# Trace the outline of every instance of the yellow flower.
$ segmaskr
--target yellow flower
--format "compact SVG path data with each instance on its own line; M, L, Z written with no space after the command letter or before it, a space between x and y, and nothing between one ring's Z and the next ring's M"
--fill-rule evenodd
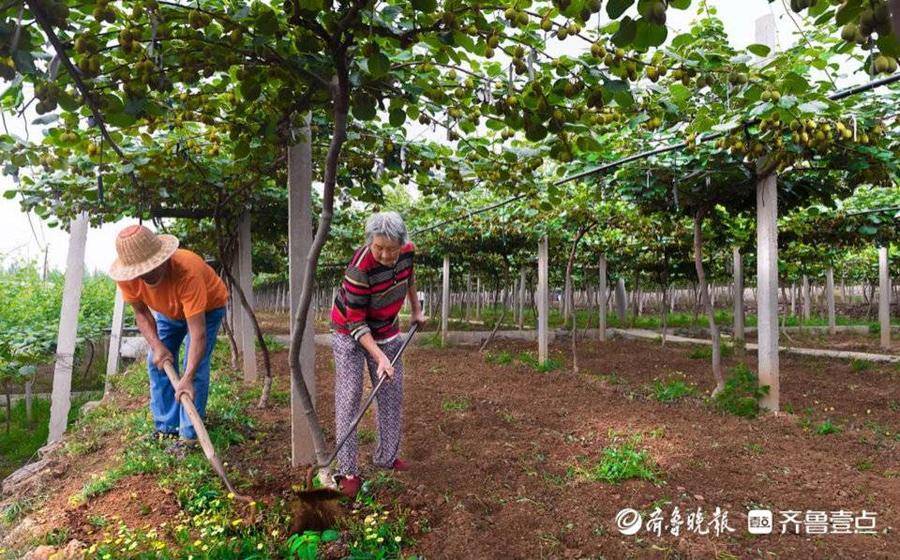
M235 494L230 492L229 492L227 496L228 498L233 500L235 498Z
M384 539L383 537L378 537L377 540L378 543L383 543Z
M199 546L203 543L198 539L192 544L195 546Z
M263 548L263 544L262 543L258 543L257 545L257 549L260 550L264 549Z
M395 536L394 540L398 543L402 540L400 536Z

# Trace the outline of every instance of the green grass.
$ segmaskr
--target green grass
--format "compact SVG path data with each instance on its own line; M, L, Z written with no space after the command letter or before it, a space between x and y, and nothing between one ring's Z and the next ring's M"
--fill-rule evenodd
M682 398L696 394L696 388L679 379L674 379L664 383L657 379L653 385L653 393L654 397L657 401L669 403L674 402Z
M719 411L746 418L755 418L760 412L759 399L768 393L768 386L759 387L757 374L749 369L745 364L738 364L730 370L724 389L713 398L713 405Z
M444 399L442 402L442 410L446 412L458 412L467 410L470 405L469 399L462 397L458 399Z
M10 424L10 430L7 434L5 421L6 413L5 405L0 411L3 420L0 420L0 480L23 465L34 456L37 450L47 443L50 412L50 401L45 399L33 399L33 423L29 424L26 419L25 400L15 401L12 406ZM69 420L70 426L77 418L81 407L87 399L83 397L74 398L69 413Z
M695 359L710 360L712 357L712 345L701 345L693 348L688 354L688 358ZM733 355L733 349L732 345L721 342L720 347L722 357L729 357Z
M647 450L639 448L642 436L636 435L623 442L610 445L605 448L599 461L595 464L587 467L580 465L573 469L574 475L593 481L616 483L631 479L647 480L653 482L658 482L660 475L658 468Z
M815 429L815 433L819 435L826 435L838 433L841 431L841 428L833 423L831 419L827 419L817 425Z
M540 373L545 373L553 371L562 367L562 362L551 357L550 357L543 363L539 363L537 358L533 353L525 352L521 352L517 358L520 363L530 366L536 371Z
M488 353L485 355L485 359L488 363L500 365L506 365L512 363L513 359L512 354L506 351L501 351L497 353Z
M850 367L851 371L855 373L859 373L870 370L874 365L871 361L866 360L862 359L853 359L850 363Z

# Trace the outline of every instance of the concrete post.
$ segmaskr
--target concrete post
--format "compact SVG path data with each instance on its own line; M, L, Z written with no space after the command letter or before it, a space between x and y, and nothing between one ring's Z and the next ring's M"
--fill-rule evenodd
M888 258L888 247L879 247L879 312L880 334L880 344L882 349L887 350L891 349L890 334L890 312L891 290L891 281L889 273Z
M520 270L518 304L517 325L519 330L524 329L524 312L526 293L526 276L527 272L524 266Z
M549 282L548 265L549 257L548 240L546 236L540 239L538 250L538 319L537 324L538 330L537 334L538 338L538 360L540 364L545 364L548 358L549 340L548 318L549 316Z
M758 313L758 356L759 384L769 386L768 394L763 397L760 403L763 408L773 411L778 411L780 406L778 303L777 190L777 180L775 175L771 174L759 179L757 183L757 271L758 293L757 299Z
M62 437L67 427L67 420L71 405L71 382L77 332L81 293L83 284L85 247L89 221L87 212L83 212L70 222L70 235L58 333L52 387L48 442L54 442Z
M739 247L733 247L733 265L734 287L733 302L734 340L743 342L745 338L744 331L744 300L743 296L744 290L743 265Z
M599 313L598 328L598 337L600 341L606 341L607 337L606 328L607 330L607 294L608 290L607 281L607 261L605 255L599 256L598 271L599 275L598 292L598 309Z
M443 264L442 300L441 333L441 339L442 345L446 345L448 340L448 329L450 309L450 266L449 255L444 255Z
M834 280L833 267L829 266L826 271L826 295L828 319L828 324L829 334L836 334L835 295Z
M111 387L111 378L118 373L118 366L119 362L124 311L124 300L120 290L116 288L114 303L113 316L110 331L107 359L106 375L104 391L104 397L109 394Z
M255 301L252 284L252 256L251 233L251 221L249 211L244 210L239 222L238 259L238 266L239 272L238 281L245 296L251 308L255 308ZM237 304L242 316L239 338L243 362L243 381L251 384L257 380L256 337L253 325L248 312L238 300Z
M302 286L302 279L306 270L308 253L312 244L313 228L311 205L312 175L312 162L310 118L307 114L305 126L301 128L298 143L288 148L288 185L289 271L288 296L290 332L294 334ZM315 462L315 453L308 422L301 403L299 388L292 376L291 385L291 464L294 467ZM311 309L303 329L303 340L300 350L300 362L304 382L315 406L317 392L315 371L314 316Z
M802 275L801 291L802 307L802 317L805 322L810 320L811 314L811 307L810 286L808 276L805 274Z

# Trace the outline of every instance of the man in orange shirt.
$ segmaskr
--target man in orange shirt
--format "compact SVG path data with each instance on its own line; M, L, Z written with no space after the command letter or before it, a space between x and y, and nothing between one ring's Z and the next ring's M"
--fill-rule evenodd
M125 301L131 304L138 328L151 347L147 360L150 382L150 406L158 437L175 437L180 434L181 438L172 449L182 454L186 447L196 442L196 432L180 403L181 394L187 394L191 397L200 415L204 416L208 395L211 357L228 298L227 289L215 272L199 255L184 249L178 249L178 239L170 235L156 235L143 225L133 225L121 230L116 239L117 258L108 273L116 281ZM173 388L162 367L167 360L177 366L176 358L186 338L186 348L180 383Z

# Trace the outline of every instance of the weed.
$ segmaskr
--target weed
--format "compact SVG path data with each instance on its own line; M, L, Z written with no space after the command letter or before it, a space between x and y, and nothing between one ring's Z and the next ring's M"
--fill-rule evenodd
M870 361L862 359L853 359L850 364L850 368L853 373L858 373L870 370L874 364Z
M744 445L744 449L753 454L758 455L763 454L763 446L760 444L751 442Z
M12 525L34 509L36 498L21 498L13 501L4 508L0 514L0 518L4 525Z
M604 449L601 459L596 465L586 468L580 466L575 468L576 474L593 481L599 481L615 483L630 479L637 479L657 482L659 478L657 467L651 458L648 451L643 449L637 449L642 437L637 435L622 443L610 445Z
M374 443L376 440L376 431L366 428L359 428L358 433L359 443Z
M759 399L768 393L769 386L759 386L757 374L753 372L744 364L739 364L732 369L726 381L724 389L714 396L713 402L716 409L720 411L747 418L755 418L759 413Z
M446 412L463 411L467 410L470 404L468 399L464 397L457 400L447 399L443 400L442 405L442 410Z
M495 354L493 353L487 353L485 356L485 360L489 363L499 365L507 365L513 362L513 355L506 351L502 351Z
M857 462L855 466L861 472L865 472L871 470L874 466L873 462L870 458L866 458Z
M562 367L562 363L556 359L548 357L548 359L543 363L539 363L537 358L532 353L524 352L518 356L518 360L522 363L531 367L536 371L540 373L547 373L553 371Z
M827 419L821 423L817 426L815 430L818 435L827 435L837 433L841 431L841 428L832 423L831 419Z
M69 540L69 531L67 527L56 527L44 536L44 543L50 546L58 547L66 544Z
M696 393L696 388L679 379L675 379L664 383L658 380L653 383L653 390L655 399L661 402L673 402L685 397L690 396Z

